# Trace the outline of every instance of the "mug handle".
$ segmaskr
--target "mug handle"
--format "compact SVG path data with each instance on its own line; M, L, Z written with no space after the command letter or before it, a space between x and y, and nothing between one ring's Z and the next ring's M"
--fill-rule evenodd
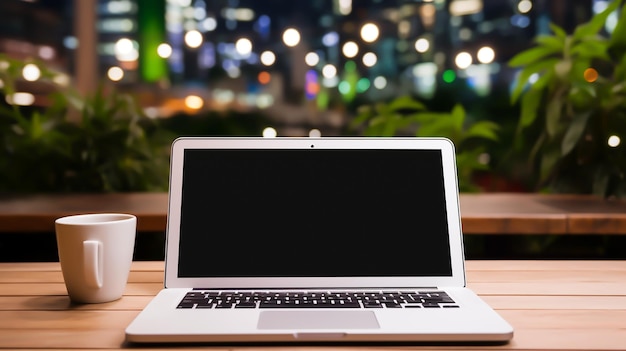
M102 288L102 277L103 273L102 256L102 243L95 240L88 240L83 242L84 273L86 283L89 287L98 288Z

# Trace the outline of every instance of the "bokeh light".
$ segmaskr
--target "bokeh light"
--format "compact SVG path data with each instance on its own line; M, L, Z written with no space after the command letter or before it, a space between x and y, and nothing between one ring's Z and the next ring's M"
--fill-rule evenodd
M519 12L524 14L530 12L532 9L533 5L531 1L529 0L522 0L518 3L517 7Z
M271 51L265 51L261 53L260 58L261 63L266 66L270 66L274 64L276 60L276 58L275 54Z
M443 81L447 83L453 83L456 79L456 73L452 70L445 70L442 76Z
M120 38L115 44L114 50L116 59L123 62L129 62L137 60L139 55L138 50L137 51L138 46L137 42L127 38Z
M29 106L33 104L35 100L35 98L33 94L26 92L17 92L13 94L11 94L6 96L5 99L8 104L14 105L25 106Z
M342 50L343 55L348 58L352 58L354 57L358 54L359 50L359 48L357 44L353 41L348 41L343 45Z
M421 38L415 41L415 50L420 53L423 53L428 51L430 47L430 43L427 39Z
M598 71L593 68L587 68L584 72L583 74L586 81L590 83L595 82L599 77Z
M366 42L370 43L375 41L378 39L379 35L379 30L378 26L372 23L365 23L361 28L360 35L362 39Z
M318 138L322 135L320 130L318 129L311 129L309 132L309 137L314 138Z
M485 47L480 48L478 52L477 53L477 57L478 61L484 64L488 64L493 62L495 58L495 51L490 47L485 46Z
M203 36L199 31L195 30L190 30L192 31L189 31L185 34L184 39L186 45L191 48L197 48L201 46L203 42Z
M301 39L300 34L296 29L292 28L287 28L283 33L283 34L282 38L285 45L289 47L294 47L299 44L300 40Z
M372 67L376 65L378 59L376 55L377 54L371 53L373 52L368 52L363 55L363 60L362 58L363 64L367 67Z
M23 67L22 71L22 75L25 80L28 81L34 81L38 80L41 76L41 71L37 65L30 63L32 64L27 64Z
M386 78L382 76L378 76L373 80L374 87L380 90L386 88L388 83Z
M185 98L184 102L186 107L191 108L189 109L197 110L201 109L204 105L204 101L200 96L194 95L190 95Z
M463 69L470 67L473 61L472 57L469 53L465 52L461 52L456 55L455 59L455 63L458 68Z
M249 39L245 38L241 38L236 41L235 46L236 50L240 55L244 57L248 57L251 54L252 50L252 43Z
M317 65L320 61L320 58L318 54L314 52L309 52L305 57L305 61L307 65L313 67Z
M326 64L322 69L322 73L325 78L332 78L336 76L337 74L337 69L334 65L330 64Z
M172 53L172 48L169 44L165 43L161 43L157 48L157 54L162 58L167 58L171 57Z
M119 67L116 66L109 68L107 72L107 76L110 80L115 82L120 81L124 78L124 71Z
M260 84L266 85L267 84L271 81L271 75L270 73L266 71L263 71L258 74L257 78Z
M265 138L273 138L277 136L277 132L274 128L270 127L266 127L262 132L262 136Z

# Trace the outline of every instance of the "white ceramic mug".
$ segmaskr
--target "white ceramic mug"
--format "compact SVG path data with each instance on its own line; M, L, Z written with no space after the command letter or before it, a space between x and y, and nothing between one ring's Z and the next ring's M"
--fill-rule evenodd
M136 219L135 215L116 213L98 213L90 214L74 215L60 218L55 221L55 228L60 262L65 283L70 299L75 302L82 303L99 303L112 301L121 298L127 283L134 252L136 229Z

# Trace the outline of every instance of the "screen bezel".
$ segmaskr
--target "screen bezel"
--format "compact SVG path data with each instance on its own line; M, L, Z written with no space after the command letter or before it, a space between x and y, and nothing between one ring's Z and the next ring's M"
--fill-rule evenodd
M459 203L455 151L453 143L445 138L364 138L360 137L344 138L335 137L321 138L302 138L288 137L268 138L226 137L180 137L172 143L170 168L169 201L166 242L165 288L195 287L208 288L258 288L262 287L297 288L326 287L331 288L362 287L366 288L389 287L422 287L465 286L464 256ZM441 151L443 170L447 220L449 227L449 239L452 272L451 276L407 277L250 277L236 278L178 277L180 227L184 155L186 149L312 149L435 149Z

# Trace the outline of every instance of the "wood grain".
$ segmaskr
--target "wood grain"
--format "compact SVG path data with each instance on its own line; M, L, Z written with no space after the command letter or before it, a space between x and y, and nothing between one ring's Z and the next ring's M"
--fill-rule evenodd
M626 350L626 261L466 261L468 285L515 327L515 336L511 343L504 345L412 345L365 345L361 347L336 345L326 346L288 346L280 347L264 346L158 345L140 348L144 350L178 350L201 349L249 351L296 350L308 351L329 350L353 351L374 350L587 350ZM57 349L90 350L116 350L133 346L125 344L123 331L127 325L161 288L163 281L163 262L134 262L125 294L120 300L101 304L74 304L70 302L64 287L59 263L0 263L0 349L49 350Z

